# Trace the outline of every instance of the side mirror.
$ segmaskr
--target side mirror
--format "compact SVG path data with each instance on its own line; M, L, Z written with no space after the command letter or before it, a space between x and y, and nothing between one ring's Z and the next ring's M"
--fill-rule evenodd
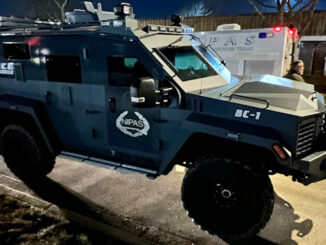
M143 77L138 79L131 85L130 89L130 93L132 105L133 107L144 108L151 108L156 106L157 99L156 95L155 84L154 79L153 79L149 77Z

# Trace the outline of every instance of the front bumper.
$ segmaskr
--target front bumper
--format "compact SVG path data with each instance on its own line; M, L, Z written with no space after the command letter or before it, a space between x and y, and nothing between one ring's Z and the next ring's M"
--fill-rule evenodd
M301 159L295 160L293 163L293 168L299 171L310 175L316 178L321 179L325 179L326 177L326 151L320 151L311 154Z

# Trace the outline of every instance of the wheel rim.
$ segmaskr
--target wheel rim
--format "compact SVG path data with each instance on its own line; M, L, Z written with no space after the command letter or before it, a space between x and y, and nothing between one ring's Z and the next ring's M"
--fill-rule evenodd
M264 226L270 217L273 207L271 200L273 199L272 193L273 189L267 176L252 171L246 168L232 160L227 161L217 156L212 155L208 155L197 160L197 167L188 171L185 177L182 188L182 199L185 207L188 211L191 218L205 230L207 230L211 233L227 238L238 238L245 237L258 232L260 228Z
M237 202L237 194L234 189L234 187L230 187L227 185L220 183L216 183L213 192L213 200L215 204L218 208L226 209L230 209L236 207Z

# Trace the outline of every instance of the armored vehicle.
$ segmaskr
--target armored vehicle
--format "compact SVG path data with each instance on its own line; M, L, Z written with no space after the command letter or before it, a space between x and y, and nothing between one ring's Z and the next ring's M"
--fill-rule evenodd
M89 2L85 2L86 10L77 10L67 14L67 23L36 21L5 17L1 17L0 46L0 110L1 152L8 167L20 178L44 176L51 171L58 155L103 167L122 168L145 174L150 178L169 173L177 163L188 168L182 187L182 200L189 215L201 228L226 239L239 239L254 235L267 223L273 210L274 194L269 175L277 173L293 176L293 180L308 184L325 179L326 173L326 151L323 144L325 108L323 96L314 91L314 86L268 75L264 75L240 81L232 78L228 70L209 46L204 46L189 27L181 27L176 18L173 26L149 25L141 29L137 24L130 4L122 3L112 12L103 11L100 5L97 9Z

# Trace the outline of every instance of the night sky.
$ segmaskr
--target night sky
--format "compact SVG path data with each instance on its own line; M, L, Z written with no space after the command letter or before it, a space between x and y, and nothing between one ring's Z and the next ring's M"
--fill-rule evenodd
M134 7L134 11L137 18L167 18L173 13L177 13L181 11L184 7L190 4L196 0L128 0ZM218 15L230 15L245 14L254 13L253 8L249 4L247 0L220 0L218 5L216 7L218 10ZM26 6L26 0L0 0L0 15L7 16L12 15L20 17L24 17L24 10L28 10L29 6ZM122 1L116 0L98 0L102 3L104 10L112 11L112 7ZM321 0L317 8L318 9L326 10L326 0ZM97 1L93 1L94 3L99 2ZM79 7L82 7L81 3Z

